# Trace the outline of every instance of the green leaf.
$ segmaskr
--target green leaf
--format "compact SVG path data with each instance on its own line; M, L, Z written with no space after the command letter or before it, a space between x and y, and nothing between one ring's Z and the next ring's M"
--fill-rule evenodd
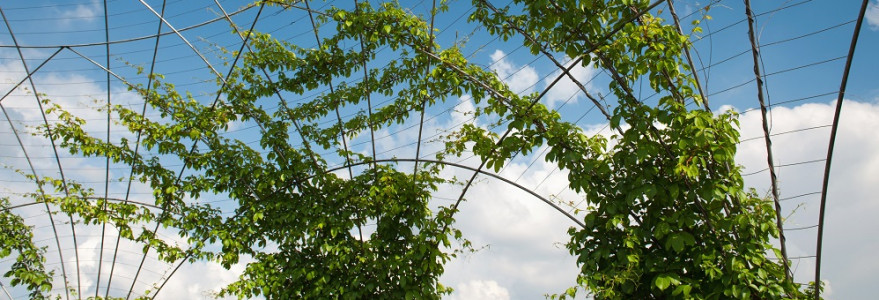
M677 286L672 293L672 295L676 296L682 294L685 298L689 298L690 297L690 293L692 289L692 286L684 284Z
M660 275L655 278L654 282L654 286L656 286L661 291L666 289L670 286L671 282L672 282L670 277L664 275Z

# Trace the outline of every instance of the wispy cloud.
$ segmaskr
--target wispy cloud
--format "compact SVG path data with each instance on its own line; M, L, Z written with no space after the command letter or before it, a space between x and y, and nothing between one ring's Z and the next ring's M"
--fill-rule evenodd
M471 280L471 281L458 285L453 296L449 299L472 299L495 300L510 300L510 294L507 289L499 285L496 281L490 280Z
M868 5L865 17L871 29L875 31L879 30L879 0L876 0Z
M497 50L490 56L493 63L492 68L503 81L508 84L513 92L524 94L531 93L534 89L534 87L538 80L538 76L536 70L532 67L528 65L522 66L518 66L508 60L507 54L501 50Z
M103 15L103 8L96 1L92 1L87 4L81 4L77 5L71 9L62 10L58 12L58 21L63 25L69 25L76 22L90 22L95 21L98 17Z
M545 97L547 106L555 108L557 103L576 103L578 99L582 97L582 92L579 87L569 76L565 75L558 83L551 88ZM591 79L595 76L598 71L590 64L586 66L578 65L570 69L569 73L578 82L583 85L585 89L591 93L594 88L590 83ZM562 75L562 70L557 70L544 80L547 86L559 76ZM572 62L568 57L563 65L567 68L571 67Z

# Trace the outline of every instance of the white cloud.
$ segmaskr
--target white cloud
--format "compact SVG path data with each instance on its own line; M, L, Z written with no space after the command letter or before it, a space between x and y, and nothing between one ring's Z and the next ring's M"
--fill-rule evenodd
M92 1L88 4L79 4L71 9L58 12L59 17L58 19L61 25L69 25L72 23L80 21L91 22L95 20L99 16L103 16L103 8L99 6L97 1Z
M507 54L500 50L496 50L490 57L491 57L493 65L490 67L495 71L499 78L509 85L512 91L521 94L528 94L534 91L534 87L539 78L535 69L529 65L521 66L517 66L507 59Z
M561 80L554 85L544 97L547 105L551 108L555 108L556 104L568 102L571 103L576 103L579 99L584 97L580 88L569 76L565 75ZM572 68L569 72L579 83L583 85L585 89L595 96L594 88L590 82L599 70L593 68L591 62L586 67L580 64ZM557 70L544 80L545 86L549 86L557 77L563 74L562 70ZM569 68L573 62L568 57L564 64L565 68Z
M879 0L869 3L865 16L865 17L871 29L875 31L879 30Z
M694 12L695 9L694 6L688 3L687 2L684 6L684 8L683 15L685 16L689 15Z
M574 257L570 255L563 245L569 238L565 231L575 223L535 197L509 184L498 180L480 176L466 195L466 201L461 204L456 224L479 251L465 255L448 263L442 281L458 289L475 281L491 280L508 289L510 299L540 299L545 294L559 293L574 285L578 268ZM530 163L536 156L532 154L508 164L500 175L517 182L543 196L556 195L563 201L577 201L582 199L567 188L566 172L557 171L554 164L545 163L541 157L529 168ZM449 171L449 175L467 179L472 172L454 169ZM448 192L455 198L461 193L459 188ZM456 296L460 299L481 299ZM542 149L537 149L535 153L540 153Z
M826 209L822 264L822 279L833 283L832 299L868 299L873 297L864 287L879 281L875 270L879 268L879 261L872 258L879 249L879 239L873 238L868 229L879 228L879 221L871 215L879 209L875 196L879 191L874 179L879 177L879 133L874 129L879 128L879 104L846 100L843 106L832 163ZM811 103L789 108L779 107L772 110L773 133L784 133L772 137L775 165L783 165L777 169L781 199L809 193L820 192L830 129L822 126L831 124L836 101L827 103ZM794 260L795 278L798 282L814 281L815 260L809 257L815 254L816 229L789 230L817 225L820 195L813 194L782 201L783 216L790 216L784 221L788 240L789 256L803 258ZM759 138L742 142L736 160L746 167L745 174L765 169L767 165L764 139ZM742 139L762 136L760 112L756 110L740 115ZM765 171L744 177L747 184L763 192L768 191L769 173Z
M246 262L242 262L235 265L228 271L216 263L206 262L198 262L190 264L184 264L158 295L156 299L214 299L213 295L227 285L233 283L244 270ZM222 299L234 299L235 297L229 296Z
M723 105L721 105L718 109L714 111L715 115L717 115L728 112L729 111L735 111L735 107L731 105L725 104Z
M455 287L455 291L449 299L493 300L511 300L509 292L507 289L499 285L496 281L490 280L471 280L471 281L461 284Z
M822 281L824 285L824 289L822 295L825 299L830 300L835 299L837 298L833 298L834 296L832 285L830 281L826 280L822 280Z

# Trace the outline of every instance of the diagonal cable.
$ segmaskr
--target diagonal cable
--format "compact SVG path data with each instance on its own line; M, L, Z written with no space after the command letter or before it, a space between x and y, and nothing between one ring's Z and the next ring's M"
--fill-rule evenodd
M786 246L786 238L784 232L782 215L778 189L777 177L775 169L770 132L767 116L767 107L764 98L764 84L760 69L760 55L754 30L754 14L751 9L750 0L744 0L748 23L748 34L751 45L751 50L753 58L753 69L757 86L757 97L760 105L762 125L767 154L768 167L770 174L771 191L775 208L776 222L779 232L779 238L782 264L784 268L785 276L785 281L792 281L792 275L789 264Z
M51 60L65 48L60 46L56 51L35 68L29 72L26 72L26 76L16 84L10 88L10 89L4 96L0 97L0 103L4 100L16 90L19 87L24 83L31 80L32 76L47 63ZM16 49L21 49L20 47Z
M541 46L539 51L552 61L557 68L562 71L562 75L566 76L570 80L585 94L608 120L610 120L610 115L605 107L593 96L589 93L584 85L570 73L571 69L582 61L584 57L580 57L572 62L570 66L566 67L553 57L549 50L545 47ZM541 45L533 36L515 24L514 24L507 19L507 25L515 30L528 40L536 45ZM479 0L495 13L499 13L499 10L489 2L485 0ZM550 86L545 89L547 91L552 87Z
M708 104L708 100L704 92L697 73L695 66L691 57L690 48L692 45L688 37L687 44L684 45L684 52L685 56L693 77L700 96L702 101L701 101L705 110L710 112L711 110ZM673 0L667 0L669 11L672 16L675 25L677 30L680 35L684 36L683 30L680 24L680 19L679 19L675 10Z

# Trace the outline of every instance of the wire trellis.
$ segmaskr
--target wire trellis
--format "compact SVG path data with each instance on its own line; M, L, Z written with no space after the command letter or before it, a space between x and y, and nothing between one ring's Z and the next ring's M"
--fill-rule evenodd
M52 234L37 238L47 249L48 266L58 271L54 292L67 298L123 296L127 297L169 295L160 293L186 263L162 264L154 254L124 240L108 226L90 227L55 213L59 210L47 204L24 201L26 192L53 193L17 173L76 180L100 191L101 200L130 203L159 211L149 198L151 194L130 180L134 171L120 165L63 153L57 142L29 136L33 127L52 123L40 100L47 98L69 103L68 109L90 111L116 103L139 108L145 116L155 115L144 102L125 90L126 85L142 83L151 88L153 78L136 72L138 65L149 74L163 74L179 88L191 90L202 103L215 103L222 100L224 87L241 54L252 50L241 30L265 31L280 40L307 47L320 47L326 30L314 19L330 6L353 8L357 0L302 1L284 8L227 1L107 1L86 3L64 2L37 4L25 1L7 1L0 5L4 28L0 38L0 108L6 121L0 129L0 156L6 171L0 177L0 197L9 197L13 204L6 209L24 217L38 231ZM694 2L654 1L648 11L673 21L683 33L692 28L684 25L703 16L700 12L716 7L725 18L702 22L705 34L691 34L692 52L685 55L698 80L699 92L707 97L706 108L718 110L727 105L746 108L741 114L760 109L761 136L742 136L740 147L764 142L767 163L742 172L747 181L767 185L775 202L781 229L783 216L796 211L800 203L820 203L816 218L785 228L779 240L783 254L792 262L790 274L798 283L821 280L822 247L828 194L832 156L847 82L869 0L864 0L858 13L847 11L830 20L798 31L785 31L786 24L773 23L776 16L789 21L800 10L818 7L821 1L788 1L775 7L765 4L752 8L749 1L716 0L693 11ZM538 174L534 170L544 154L514 155L499 173L484 169L485 162L473 156L435 160L437 139L474 118L466 116L445 127L434 126L469 101L460 98L420 112L406 124L384 130L370 130L369 137L350 137L342 130L338 146L345 151L361 151L372 158L371 164L411 164L413 174L419 172L420 163L435 163L465 173L466 183L439 200L459 206L477 179L492 180L521 191L522 197L542 202L563 217L552 221L583 226L575 212L585 201L562 203L560 194L577 195L566 189L550 193L544 184L565 177L557 167ZM501 49L483 67L496 71L512 61L528 62L508 70L504 79L513 86L518 75L536 74L530 84L519 89L539 92L542 98L560 81L576 86L560 99L559 114L585 128L607 122L609 105L597 86L611 80L611 75L595 71L584 79L572 74L586 56L567 58L543 48L536 56L522 50L520 41L534 39L525 32L505 43L465 20L473 8L468 1L449 2L450 9L438 15L436 1L405 1L404 5L427 20L437 42L442 45L466 45L471 61L485 62L487 49ZM772 123L774 110L836 95L836 109L830 123L779 129ZM793 159L773 155L773 141L823 133L830 128L829 139L827 145L826 158ZM786 179L788 169L823 163L821 189L785 191L776 185ZM849 44L780 64L770 63L777 55L768 52L801 44L840 43L840 36L852 36ZM336 89L332 83L303 96L288 95L279 91L263 105L271 111L301 103ZM116 142L126 133L115 131L111 113L84 116L92 124L102 123L90 132ZM365 164L332 151L321 154L331 159L331 171L354 176ZM225 133L257 148L263 128L256 124L241 124ZM811 87L798 94L781 88L786 80L819 74L827 84ZM784 245L792 239L816 241L815 249L789 253ZM341 124L358 112L337 109L323 125ZM368 98L365 109L369 115L394 99ZM5 296L13 300L24 296L23 290L11 289L6 277L1 280ZM352 75L348 83L369 79L369 70L383 66L363 64L363 74ZM740 48L718 49L713 40L737 40ZM294 119L298 147L311 147ZM805 259L815 266L814 273L795 269ZM184 161L177 164L179 177L191 171ZM151 232L174 239L156 223ZM395 55L390 48L377 49L377 57ZM221 204L232 202L221 197L202 201ZM230 62L222 49L234 49L236 54ZM492 1L488 6L507 7L508 1ZM598 126L593 134L609 134L607 127ZM93 237L100 237L97 246L83 243ZM652 93L637 97L647 102L657 95ZM343 46L353 50L363 49L362 43ZM83 271L85 265L96 265L95 272ZM261 69L267 79L278 75ZM522 168L507 168L513 164L521 164ZM0 266L12 264L8 257ZM133 136L139 146L140 133Z

